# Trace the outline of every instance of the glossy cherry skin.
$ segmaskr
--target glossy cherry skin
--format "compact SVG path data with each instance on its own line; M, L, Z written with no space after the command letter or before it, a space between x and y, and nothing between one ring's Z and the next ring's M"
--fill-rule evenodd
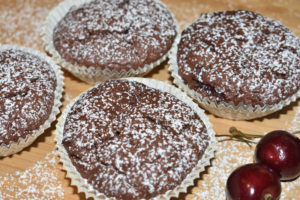
M281 180L289 180L294 179L300 175L300 139L294 135L285 131L277 130L278 131L273 131L265 135L259 142L256 147L255 154L255 161L259 163L263 163L271 168L279 174Z
M248 164L240 167L233 171L227 180L226 187L226 194L227 200L277 200L280 198L281 190L281 186L279 176L273 170L266 166L262 164L256 163L251 163L253 164Z

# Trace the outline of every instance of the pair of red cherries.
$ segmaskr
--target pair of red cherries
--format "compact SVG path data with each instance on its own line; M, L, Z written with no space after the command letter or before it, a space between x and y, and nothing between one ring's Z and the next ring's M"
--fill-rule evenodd
M280 198L281 190L281 186L280 181L288 181L296 179L300 174L300 139L293 134L281 130L273 131L265 135L256 146L254 159L255 163L243 165L232 172L227 180L226 187L226 194L227 200L277 200Z

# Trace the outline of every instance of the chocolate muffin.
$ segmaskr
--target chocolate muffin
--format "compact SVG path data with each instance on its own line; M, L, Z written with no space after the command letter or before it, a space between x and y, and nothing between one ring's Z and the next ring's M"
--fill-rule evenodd
M60 100L62 93L62 89L63 85L61 72L58 66L52 64L50 60L38 52L20 47L4 45L0 47L0 157L7 156L17 152L29 145L41 134L48 128L59 112Z
M128 200L141 199L150 199L156 197L164 198L176 195L192 183L194 179L199 176L199 170L204 171L204 165L209 164L209 160L213 155L215 139L211 126L201 110L184 94L177 89L161 82L142 79L128 80L111 80L98 85L84 93L67 108L58 126L57 141L60 157L73 182L77 182L80 191L84 191L87 196L112 198ZM183 96L178 98L166 91L154 87L165 88L175 91Z
M187 91L197 98L204 107L209 106L209 110L222 117L248 119L264 115L282 108L299 95L300 85L300 44L299 39L284 26L278 22L251 11L238 10L236 11L220 11L207 14L202 14L198 20L185 29L182 33L175 59L171 70L177 79L177 84L184 84ZM248 116L234 116L239 106L243 106L251 114ZM224 113L219 113L218 108L221 103L225 107L233 107L232 111L227 111ZM259 115L256 110L262 111Z
M176 24L170 11L161 3L155 0L147 0L143 1L135 0L100 0L88 1L83 4L74 5L73 1L68 0L53 10L49 17L49 21L47 25L49 27L49 38L45 39L46 43L53 45L48 51L60 60L63 60L62 65L76 76L88 82L96 82L115 77L133 76L142 75L161 63L165 59L175 40L177 33L176 28ZM57 17L57 9L64 13ZM55 23L51 24L54 19Z

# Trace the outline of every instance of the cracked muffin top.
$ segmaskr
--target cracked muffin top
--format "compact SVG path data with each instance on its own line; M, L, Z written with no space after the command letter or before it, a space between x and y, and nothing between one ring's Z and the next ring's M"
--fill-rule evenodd
M94 87L79 97L72 106L67 114L63 127L62 143L72 163L80 174L94 189L108 197L131 200L138 199L149 199L173 189L180 184L198 163L207 148L210 138L206 127L198 114L189 106L174 96L170 94L134 81L120 80L110 80Z
M218 103L222 102L255 106L273 105L292 96L300 89L300 40L284 26L278 22L271 19L250 11L239 10L237 11L222 11L206 14L202 14L199 19L184 30L182 34L177 53L178 72L184 83L191 89L195 91L203 97Z
M100 68L103 70L107 69L117 71L135 69L154 62L163 57L171 48L176 36L176 25L171 13L167 8L160 3L154 0L103 0L99 1L93 1L77 6L73 6L59 22L54 29L53 34L53 43L55 48L63 59L70 63L82 66Z
M7 49L3 50L0 50L0 145L8 145L12 142L17 142L21 138L25 139L25 138L39 130L40 126L43 125L50 115L54 104L55 93L57 82L56 73L48 63L37 56L17 49Z

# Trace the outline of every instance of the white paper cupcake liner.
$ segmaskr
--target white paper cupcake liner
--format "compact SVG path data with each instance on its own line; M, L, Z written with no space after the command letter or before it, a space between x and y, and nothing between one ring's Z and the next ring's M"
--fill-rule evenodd
M56 116L60 113L59 107L62 105L61 100L63 91L64 83L63 79L63 74L59 66L56 65L49 57L42 53L38 51L16 45L0 45L0 51L8 49L17 49L31 54L37 56L42 60L47 62L54 70L56 75L57 83L55 92L55 96L51 112L48 118L44 123L40 125L39 129L34 131L32 134L28 135L24 138L20 137L17 142L12 142L7 145L3 143L0 147L0 157L3 157L11 155L16 153L20 151L34 142L37 138L39 136L48 128L50 127L52 122L56 120Z
M184 93L179 89L164 82L159 81L151 79L139 78L126 78L126 80L131 81L136 81L144 84L150 87L158 89L164 92L167 92L175 96L189 106L199 115L203 122L206 127L208 135L210 138L208 145L202 157L197 164L182 182L182 183L172 190L168 191L164 194L159 195L152 199L156 200L169 199L172 197L178 197L180 192L187 192L187 188L192 185L194 185L194 180L198 178L200 173L205 170L205 167L210 165L210 160L214 157L214 153L216 149L217 143L215 137L215 133L212 128L212 126L208 119L205 115L203 110L190 98ZM83 178L74 166L71 161L62 143L63 135L64 125L67 115L74 103L78 100L79 96L70 103L64 111L58 122L56 130L56 137L57 153L60 158L60 162L63 164L63 168L67 173L66 177L71 178L71 185L76 186L79 193L82 192L86 194L86 198L92 197L95 199L103 199L108 200L116 198L109 198L96 190L89 184L87 180Z
M170 56L171 49L177 47L174 41L172 46L166 54L156 61L150 64L147 64L142 67L135 69L116 71L107 69L103 70L99 68L93 67L88 67L80 65L73 64L67 61L63 58L60 55L56 50L53 43L53 31L58 22L63 18L72 6L78 6L93 0L65 0L53 9L49 14L45 22L43 29L41 33L44 48L47 52L51 54L55 62L60 65L71 73L76 77L83 81L91 84L95 84L110 79L126 77L139 76L143 76L150 72L154 67L158 66ZM179 34L179 30L178 25L172 13L170 12L173 18L176 28L177 33L176 38L177 38ZM164 4L157 0L154 0L165 6Z
M198 102L204 109L217 116L233 120L249 120L265 116L280 110L285 106L289 105L292 102L296 101L296 99L300 97L300 90L287 99L283 100L278 103L274 105L255 106L240 104L236 106L231 101L230 103L222 102L218 103L209 99L206 97L203 98L201 94L190 88L185 84L181 77L178 73L177 54L177 49L178 49L177 45L172 49L169 61L169 70L173 78L176 85L190 96L198 101ZM180 39L179 38L175 43L179 45Z

